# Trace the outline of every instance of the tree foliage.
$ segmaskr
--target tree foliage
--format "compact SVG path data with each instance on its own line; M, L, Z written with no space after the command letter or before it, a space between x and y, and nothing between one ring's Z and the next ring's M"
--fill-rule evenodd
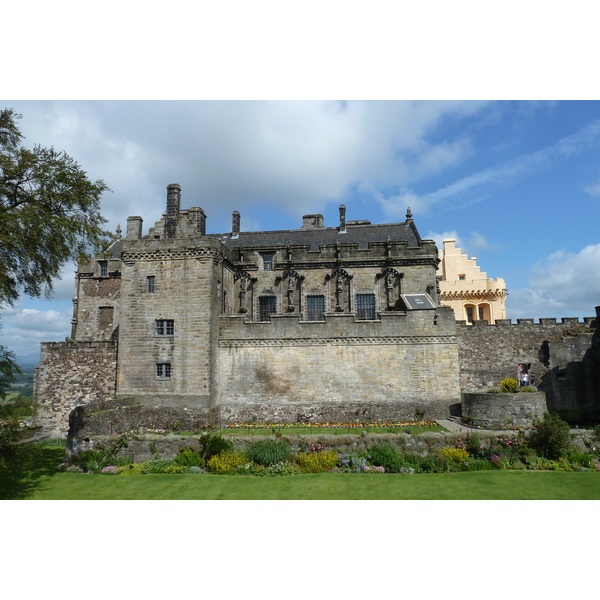
M59 276L62 266L70 260L76 260L88 251L98 251L111 241L110 234L102 227L107 221L100 215L100 197L109 188L101 179L92 183L80 166L66 153L36 145L31 151L21 144L23 138L17 122L22 117L9 108L0 111L0 306L13 306L22 293L35 297L42 294L51 295L53 280ZM19 438L23 430L20 424L24 416L32 412L31 402L21 398L9 401L4 399L8 386L19 372L14 354L0 344L0 465L6 462L4 458L17 451Z
M51 295L53 280L60 275L60 268L70 260L75 260L87 251L100 249L110 241L110 234L102 228L106 221L100 214L100 197L109 188L101 179L92 183L80 166L67 153L37 146L30 150L21 145L22 136L16 121L22 117L10 109L5 109L0 112L0 303L14 305L21 292L32 296Z

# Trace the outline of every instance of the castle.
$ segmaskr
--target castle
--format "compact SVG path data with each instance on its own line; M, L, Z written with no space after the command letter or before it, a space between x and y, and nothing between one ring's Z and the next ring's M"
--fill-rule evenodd
M347 220L345 205L339 206L339 223L326 227L321 214L305 215L299 229L257 232L242 231L240 213L234 212L229 233L206 234L206 215L201 208L181 209L181 189L177 183L167 186L166 213L144 236L141 216L128 217L126 237L118 236L107 250L79 263L76 276L71 337L62 343L43 343L34 392L42 407L40 418L46 432L65 436L70 413L78 406L93 406L112 420L150 426L165 416L192 425L203 420L312 421L411 418L421 409L431 418L444 418L461 406L461 392L496 384L499 378L514 376L519 363L526 363L541 379L556 367L551 363L585 353L593 346L593 319L535 323L530 319L513 326L509 320L472 319L470 328L442 300L438 270L440 260L435 242L421 238L408 208L405 222L379 225L365 220ZM575 381L555 374L554 403L570 402L564 391ZM576 328L580 337L578 348L555 353ZM588 393L586 410L596 411L597 397ZM548 356L539 355L543 346Z

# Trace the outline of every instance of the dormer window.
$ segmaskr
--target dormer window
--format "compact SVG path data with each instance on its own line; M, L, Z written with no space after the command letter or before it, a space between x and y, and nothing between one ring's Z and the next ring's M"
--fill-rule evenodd
M108 275L108 261L104 260L100 260L102 261L99 261L99 271L100 277L107 277Z
M263 264L263 270L268 271L272 271L274 270L275 260L275 253L262 253L261 256L262 256Z

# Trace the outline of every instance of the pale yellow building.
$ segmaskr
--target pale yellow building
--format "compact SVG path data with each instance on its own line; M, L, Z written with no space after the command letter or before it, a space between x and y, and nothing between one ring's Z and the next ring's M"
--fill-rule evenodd
M447 238L443 243L443 249L440 253L441 262L439 266L441 278L439 284L441 294L440 299L442 304L453 308L456 320L463 320L470 324L477 320L485 320L490 324L494 324L497 319L506 319L505 299L507 294L505 282L503 278L491 279L477 266L475 257L470 258L455 246L456 240Z

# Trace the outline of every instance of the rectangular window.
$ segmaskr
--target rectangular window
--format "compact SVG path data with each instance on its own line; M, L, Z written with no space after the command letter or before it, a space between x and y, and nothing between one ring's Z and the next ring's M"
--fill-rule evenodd
M270 315L276 312L276 296L260 296L259 299L259 321L266 322L270 321Z
M370 293L364 294L357 294L356 299L357 314L357 318L361 320L375 320L375 295Z
M149 276L145 279L147 279L147 292L150 293L154 293L155 289L155 276Z
M275 257L275 253L264 253L262 254L263 266L263 270L268 271L273 271L274 269Z
M325 300L324 296L320 295L314 296L307 296L307 319L310 321L324 321L325 304Z
M459 274L458 277L459 280L466 280L466 276L463 274Z
M174 336L174 320L168 320L162 319L155 321L156 327L156 336Z
M108 262L106 261L99 261L100 275L102 277L107 277L108 275Z
M156 377L159 379L170 379L171 375L171 363L156 363Z
M474 317L473 312L473 308L472 306L468 306L464 308L466 308L467 322L469 323L473 323Z

